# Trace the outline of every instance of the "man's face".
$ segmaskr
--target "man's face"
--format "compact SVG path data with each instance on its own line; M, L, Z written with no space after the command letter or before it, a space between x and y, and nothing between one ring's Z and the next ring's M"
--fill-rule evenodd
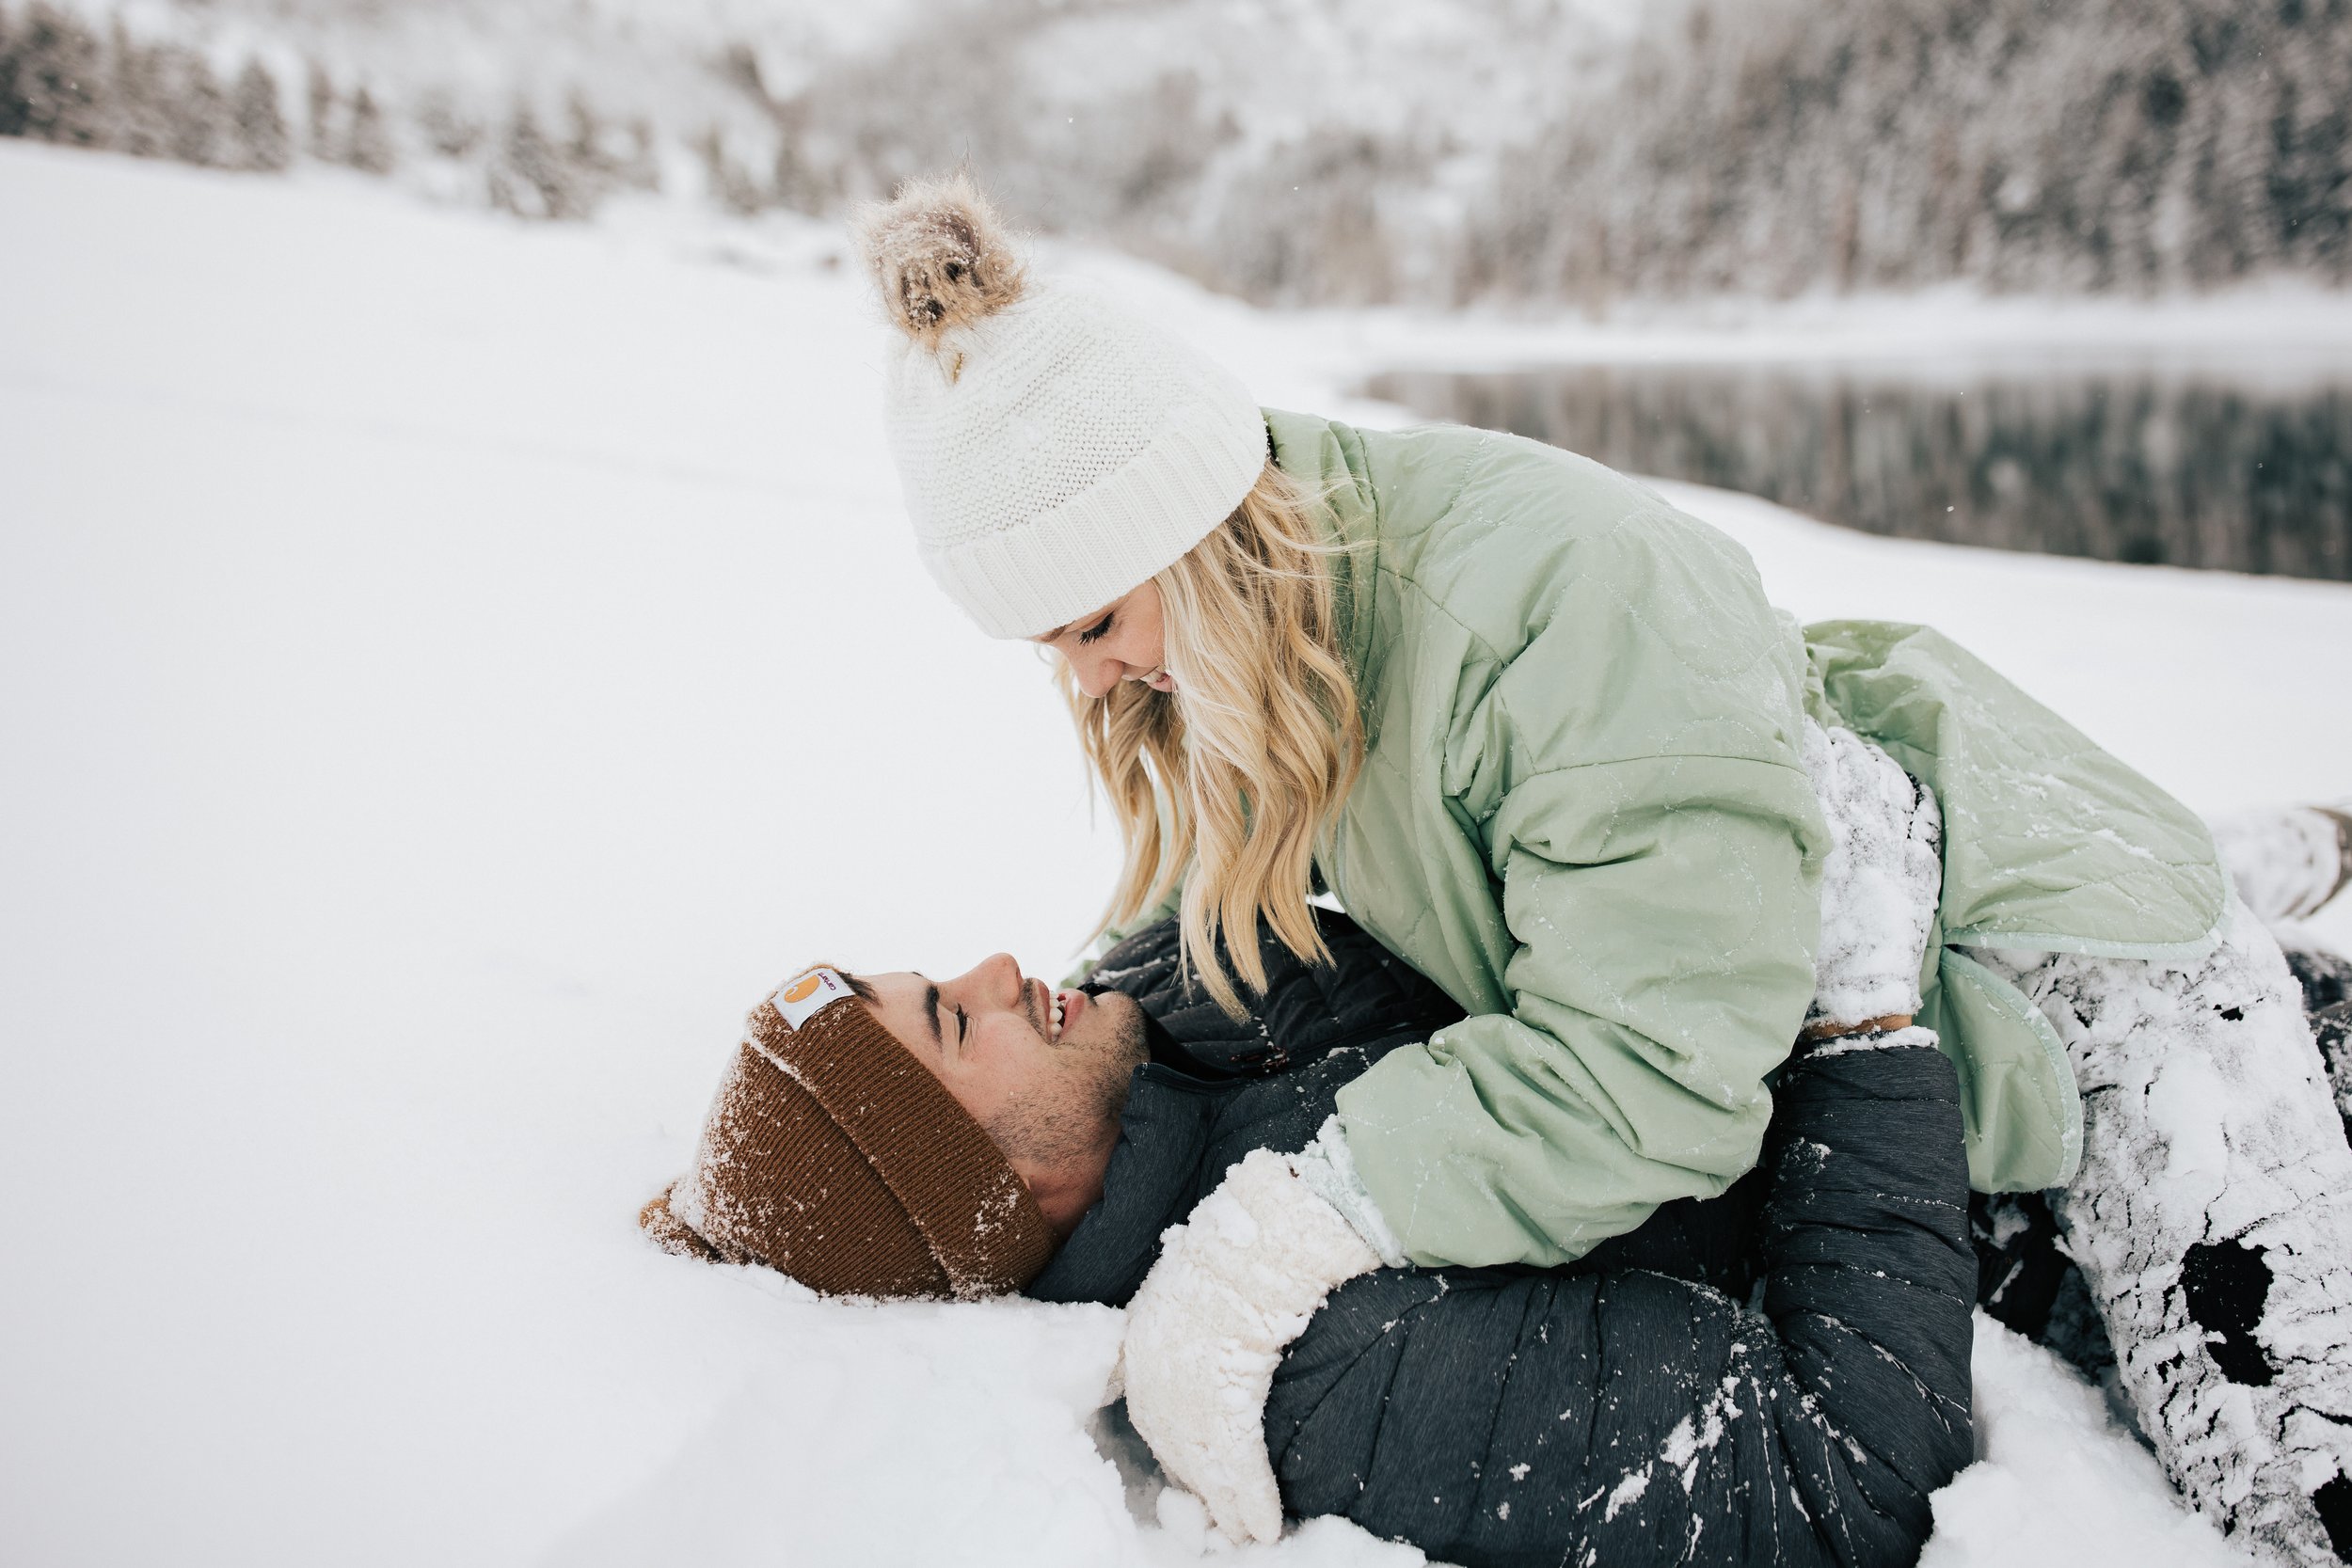
M883 1026L927 1067L1012 1159L1053 1168L1100 1148L1117 1124L1132 1071L1146 1058L1141 1010L1132 998L1115 991L1093 996L1075 990L1054 991L1040 981L1024 977L1010 956L999 953L961 976L935 982L914 972L860 975L874 995L867 1005Z

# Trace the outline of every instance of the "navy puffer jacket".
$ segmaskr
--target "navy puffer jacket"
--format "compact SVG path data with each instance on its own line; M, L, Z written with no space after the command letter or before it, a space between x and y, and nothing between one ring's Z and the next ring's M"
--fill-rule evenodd
M1928 1498L1971 1459L1968 1365L1976 1264L1966 1238L1966 1174L1954 1073L1935 1050L1815 1052L1784 1071L1763 1165L1722 1198L1666 1204L1647 1225L1563 1269L1377 1270L1337 1290L1286 1354L1266 1405L1265 1436L1288 1513L1339 1515L1465 1566L1619 1562L1883 1564L1913 1561L1932 1528ZM1123 1305L1156 1258L1158 1240L1250 1148L1300 1149L1330 1112L1338 1090L1382 1054L1445 1022L1421 1015L1383 1033L1384 1008L1412 1009L1417 993L1378 949L1335 915L1326 919L1335 964L1318 974L1272 949L1268 997L1248 1023L1199 1015L1172 968L1173 928L1153 927L1108 955L1096 981L1134 990L1154 1020L1154 1062L1137 1072L1104 1194L1029 1293ZM1289 1064L1276 1076L1235 1076L1262 1045Z

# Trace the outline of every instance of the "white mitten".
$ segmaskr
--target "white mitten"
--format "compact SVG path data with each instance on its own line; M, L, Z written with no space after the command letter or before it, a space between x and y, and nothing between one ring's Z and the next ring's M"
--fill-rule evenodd
M1123 1358L1129 1418L1169 1476L1201 1499L1218 1528L1236 1543L1279 1539L1283 1512L1263 1436L1263 1406L1282 1353L1336 1285L1377 1267L1381 1259L1344 1217L1297 1175L1297 1159L1261 1149L1248 1154L1194 1211L1189 1220L1164 1232L1161 1255L1129 1306Z
M1919 977L1941 889L1941 817L1935 797L1879 748L1845 728L1826 729L1806 721L1804 760L1829 826L1832 843L1824 867L1815 998L1806 1026L1856 1024L1892 1015L1914 1015L1921 1004Z

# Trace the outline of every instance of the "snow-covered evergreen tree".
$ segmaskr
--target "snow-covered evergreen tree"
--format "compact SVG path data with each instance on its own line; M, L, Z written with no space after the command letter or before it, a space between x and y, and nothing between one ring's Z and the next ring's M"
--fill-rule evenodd
M384 116L369 87L361 86L353 98L348 127L340 160L363 172L378 174L389 172L395 164L394 151Z
M277 81L258 60L247 60L242 69L231 90L231 114L237 143L236 167L261 171L284 169L291 163L293 152L292 138L281 110Z

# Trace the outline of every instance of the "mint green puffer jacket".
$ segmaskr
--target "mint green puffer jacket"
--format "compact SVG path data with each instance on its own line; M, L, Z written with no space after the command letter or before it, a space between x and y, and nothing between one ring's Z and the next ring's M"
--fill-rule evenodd
M1802 713L1871 736L1939 793L1947 829L1940 933L1924 972L1925 1014L1961 1070L1973 1180L1981 1190L2040 1189L2068 1180L2080 1154L2080 1106L2058 1040L2037 1010L1962 949L2000 944L2167 959L2209 943L2226 895L2210 838L2197 818L1947 639L1922 627L1849 621L1799 629L1767 603L1753 562L1728 538L1598 464L1516 437L1447 426L1384 434L1269 410L1276 462L1324 499L1342 594L1341 620L1367 727L1366 765L1317 857L1322 876L1355 920L1448 991L1471 1016L1422 1046L1391 1053L1340 1096L1340 1114L1361 1177L1417 1262L1557 1265L1637 1225L1662 1201L1718 1193L1756 1161L1770 1111L1769 1081L1797 1037L1810 995L1824 828L1797 752Z

